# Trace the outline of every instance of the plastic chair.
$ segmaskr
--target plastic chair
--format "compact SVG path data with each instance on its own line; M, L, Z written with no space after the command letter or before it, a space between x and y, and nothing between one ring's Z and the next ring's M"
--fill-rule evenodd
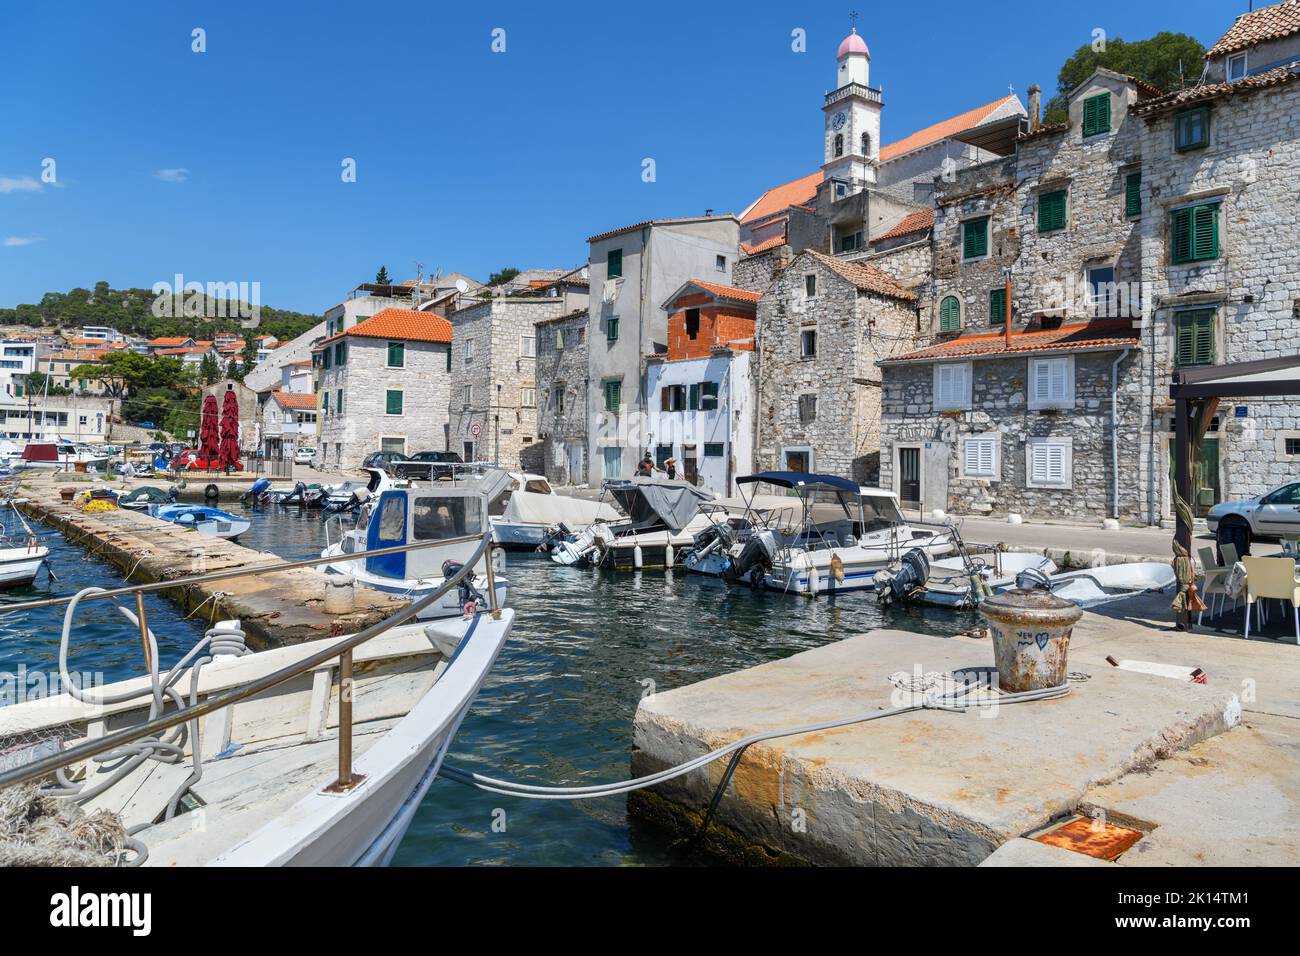
M1198 550L1198 554L1203 570L1203 578L1199 590L1200 597L1209 604L1216 597L1220 598L1220 611L1211 611L1212 615L1216 616L1222 612L1222 607L1229 593L1226 585L1233 566L1218 566L1215 561L1214 548L1206 546ZM1198 614L1197 626L1200 627L1204 612ZM1234 610L1238 601L1234 597Z
M1224 566L1230 568L1241 560L1240 556L1235 545L1229 542L1224 542L1219 545L1219 550L1222 555Z
M1251 608L1258 600L1273 599L1287 601L1292 605L1295 624L1296 642L1300 645L1300 584L1296 578L1296 564L1292 558L1264 558L1248 556L1242 559L1247 571L1247 601L1244 638L1249 641Z

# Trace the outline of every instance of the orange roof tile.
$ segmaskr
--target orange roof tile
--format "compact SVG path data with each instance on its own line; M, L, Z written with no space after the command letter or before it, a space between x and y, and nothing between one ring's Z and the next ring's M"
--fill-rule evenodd
M911 362L923 362L968 357L992 357L1032 352L1057 351L1105 350L1137 346L1139 342L1132 322L1123 320L1095 320L1066 324L1057 329L1015 333L1008 348L1004 331L965 334L951 340L881 361L881 365Z
M784 234L775 236L752 245L741 243L741 248L745 255L756 255L785 244L786 240Z
M314 394L304 393L285 392L279 389L272 390L271 396L281 408L295 410L314 410L316 406L316 398Z
M155 347L172 347L181 346L183 343L194 340L188 337L160 337L149 340L148 345Z
M907 214L898 224L886 232L876 237L872 241L895 238L927 230L933 227L935 220L935 209L926 209Z
M756 221L781 212L793 205L809 202L815 197L817 188L822 181L823 175L820 170L768 190L742 215L742 223Z
M686 283L695 285L709 292L717 298L749 304L757 303L762 297L762 293L704 281L697 279L691 279Z
M452 325L447 319L435 313L423 312L397 308L387 308L319 344L333 342L345 336L354 336L419 341L450 344L452 339Z
M876 266L855 262L849 262L811 249L807 249L804 254L812 256L819 262L861 290L870 293L915 303L917 295L899 283L893 276Z
M1232 82L1207 84L1171 93L1157 99L1151 99L1137 104L1130 110L1134 115L1143 116L1154 114L1199 102L1217 99L1221 97L1241 95L1296 81L1300 76L1288 67L1279 67Z
M1300 31L1300 3L1295 0L1288 1L1241 14L1232 25L1206 53L1207 58L1216 57L1246 49L1260 42L1284 38Z

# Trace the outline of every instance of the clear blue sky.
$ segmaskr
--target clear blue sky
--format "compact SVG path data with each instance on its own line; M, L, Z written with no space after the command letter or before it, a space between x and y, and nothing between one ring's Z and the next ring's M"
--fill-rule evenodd
M562 267L585 261L585 236L646 218L741 209L765 188L816 169L821 161L821 96L835 81L834 55L853 8L872 54L872 82L884 90L883 142L985 102L1038 81L1050 97L1060 63L1096 29L1135 40L1165 29L1190 33L1209 45L1245 7L1245 2L956 3L746 3L608 2L587 4L251 2L87 2L10 4L0 38L0 307L96 282L147 287L180 271L191 281L260 281L264 305L320 313L385 264L396 279L411 278L418 259L428 270L461 271L481 279L502 266ZM46 156L56 160L59 185L36 188ZM791 52L791 30L806 29L808 52ZM344 157L357 160L357 183L339 179ZM194 27L206 29L207 53L191 52ZM641 160L656 160L657 182L641 182ZM506 30L506 53L491 52L491 31Z

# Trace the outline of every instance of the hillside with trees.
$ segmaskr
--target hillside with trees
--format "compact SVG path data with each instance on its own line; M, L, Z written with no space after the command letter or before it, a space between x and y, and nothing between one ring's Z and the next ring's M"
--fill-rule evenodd
M292 339L321 321L319 316L260 306L260 321L255 330L243 328L233 308L228 312L218 310L226 304L195 294L192 300L186 295L186 305L205 314L229 314L232 318L208 318L182 314L179 301L172 315L155 316L152 307L157 296L149 289L112 289L106 281L100 281L91 289L75 288L66 293L49 292L36 304L21 304L13 308L0 308L0 325L53 326L64 328L105 325L124 333L149 337L176 336L210 339L217 331L230 331L245 335L272 335L283 341Z

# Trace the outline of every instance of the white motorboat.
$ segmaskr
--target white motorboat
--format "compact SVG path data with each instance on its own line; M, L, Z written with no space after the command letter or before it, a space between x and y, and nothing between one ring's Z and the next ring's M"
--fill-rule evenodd
M399 486L384 470L376 467L365 467L367 480L350 479L337 484L323 487L319 504L323 509L334 511L355 509L370 498L392 488L405 487L405 481ZM297 485L288 494L297 491Z
M32 536L23 545L5 537L0 539L0 589L15 587L31 584L48 557L49 549Z
M597 521L576 534L552 544L552 560L563 565L589 564L624 571L671 568L693 547L696 537L713 522L700 510L715 498L712 493L683 481L641 477L628 479L606 479L602 492L616 501L624 516L617 521Z
M153 516L210 536L231 539L237 537L251 527L251 523L248 519L217 508L204 505L182 504L149 505L148 512Z
M589 527L597 521L616 522L620 517L616 509L604 502L558 494L543 475L509 472L510 486L488 505L495 543L501 546L538 549L559 525L569 529Z
M29 442L24 448L20 457L12 466L16 469L25 469L59 471L67 471L95 469L102 470L106 468L112 456L108 451L96 451L87 446L81 446L68 443L58 444L51 442Z
M1022 577L1019 583L1024 586L1033 586L1050 589L1052 593L1085 608L1096 606L1146 593L1166 591L1176 586L1176 576L1171 564L1156 562L1131 562L1053 574L1044 579L1031 575Z
M441 766L446 751L512 629L514 611L476 608L465 617L397 626L400 613L359 635L325 639L249 654L237 621L220 622L168 672L153 665L146 675L96 688L79 687L67 672L65 643L61 695L0 707L0 788L31 778L59 801L77 804L83 812L108 811L130 835L107 862L153 866L384 865L391 859ZM47 829L26 848L38 856L57 836ZM57 783L48 775L55 765L64 768ZM157 661L157 642L150 633L152 660Z
M959 547L957 556L930 561L921 549L913 549L904 554L898 566L879 570L875 577L875 589L881 604L900 600L923 605L961 609L973 608L995 592L1015 586L1018 577L1029 570L1045 577L1056 573L1057 567L1051 559L1038 554L992 550L986 553L967 553L964 547Z
M457 540L489 531L487 503L509 481L504 472L490 471L481 476L450 482L433 482L409 488L390 488L361 504L354 528L343 530L342 515L333 515L326 523L327 545L320 556L336 559L326 566L326 572L351 575L358 583L374 589L415 599L441 588L449 566L460 566L476 548ZM472 595L471 588L486 587L486 581L494 581L498 607L507 604L508 583L504 576L504 552L493 548L490 555L481 555L472 570L472 580L458 591L449 592L437 603L421 611L421 619L457 616ZM446 547L427 547L414 551L357 559L348 556L360 552L442 539L449 542Z
M765 529L770 533L758 536L746 559L753 563L736 569L737 575L758 579L769 589L808 596L872 589L875 572L898 563L905 552L917 547L930 559L953 552L953 527L916 525L905 521L893 492L864 486L837 476L785 471L761 473L737 479L738 486L763 484L786 489L799 500L800 515L796 531L789 535L785 529Z

